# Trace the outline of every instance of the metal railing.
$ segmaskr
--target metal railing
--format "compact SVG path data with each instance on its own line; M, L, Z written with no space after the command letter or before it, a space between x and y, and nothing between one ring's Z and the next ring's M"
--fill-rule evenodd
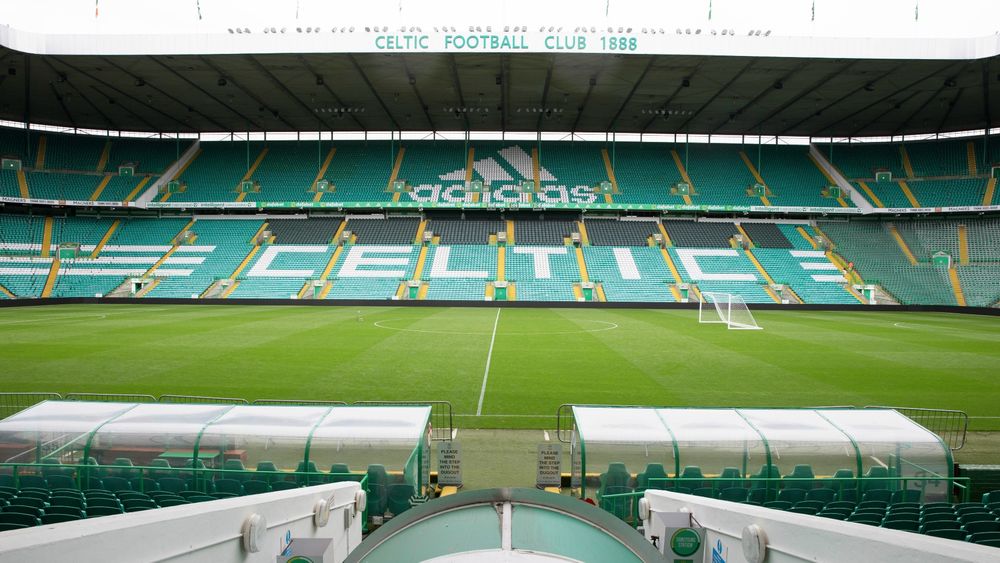
M342 401L303 400L284 399L256 399L250 403L251 405L262 406L345 406L349 404Z
M68 393L63 398L64 400L77 401L121 402L132 403L152 403L157 402L157 398L151 395L143 394L114 394L92 393Z
M218 397L187 395L163 395L158 398L160 403L202 404L221 404L244 405L251 404L246 399L238 398Z
M47 400L58 400L63 398L59 393L27 392L13 392L11 393L0 393L0 418L5 418L41 402Z
M955 410L906 407L878 406L868 406L864 408L877 409L890 409L895 410L936 434L945 442L952 451L957 451L963 448L966 442L969 422L969 415L963 411Z

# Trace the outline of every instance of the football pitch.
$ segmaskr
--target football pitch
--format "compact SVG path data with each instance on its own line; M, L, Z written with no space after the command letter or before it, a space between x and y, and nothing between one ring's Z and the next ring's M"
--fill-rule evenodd
M723 324L698 324L696 310L488 308L124 305L56 305L0 309L0 388L6 392L70 392L204 395L222 397L357 401L451 401L457 426L469 428L553 428L560 403L626 404L680 406L762 406L883 405L966 410L973 430L1000 430L1000 320L996 317L930 313L754 311L761 331L727 330Z

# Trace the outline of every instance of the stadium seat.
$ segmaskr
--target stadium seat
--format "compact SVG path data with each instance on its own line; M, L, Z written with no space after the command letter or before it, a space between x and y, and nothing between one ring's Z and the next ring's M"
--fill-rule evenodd
M833 489L825 488L810 489L806 493L806 500L817 501L826 504L833 502L836 497L836 493Z
M162 508L170 507L174 506L190 504L191 503L189 500L177 497L179 498L166 498L158 501L157 504Z
M810 465L806 464L795 465L792 472L784 477L795 479L815 479L815 475ZM794 480L781 483L785 489L811 489L815 484L811 481L804 481Z
M387 499L388 511L394 515L398 515L404 512L412 506L411 499L414 492L412 485L396 483L389 485Z
M47 501L51 494L49 491L45 490L33 489L26 489L22 489L17 493L16 498L28 498L37 499L43 501Z
M762 505L766 508L770 508L780 510L787 511L791 509L793 505L791 502L787 501L776 500L766 502Z
M83 498L66 496L54 496L49 499L50 508L61 507L82 509L85 505Z
M720 490L730 488L742 486L742 476L738 468L734 467L725 467L718 477L714 482L715 487Z
M125 477L115 476L107 476L102 479L105 491L106 490L113 492L131 490L131 485Z
M218 500L214 497L209 495L199 493L189 496L186 500L192 503L208 502Z
M45 500L32 496L19 496L9 501L11 506L27 506L35 508L45 508L48 504L47 499Z
M855 503L848 501L834 501L827 503L826 507L829 508L841 509L845 509L853 511L856 507Z
M387 473L384 466L380 464L373 464L368 466L367 471L368 480L367 483L369 495L369 514L377 516L384 514L387 508L388 489L389 481Z
M886 501L877 499L867 499L860 502L856 508L860 510L865 509L876 509L884 511L888 509L888 504Z
M824 502L813 500L804 500L794 504L793 508L812 508L817 512L825 508L825 503Z
M271 490L274 491L288 490L298 488L300 485L293 481L279 481L271 483Z
M763 479L780 479L781 475L778 466L763 464L759 471L751 476L751 489L763 489L771 492L771 496L775 495L779 485L778 481L766 481Z
M240 496L244 494L243 486L239 480L226 478L228 479L216 479L214 482L216 494L220 494L236 496Z
M964 525L974 522L995 522L996 520L992 513L967 513L959 516L959 520Z
M794 506L788 511L793 513L811 515L817 515L818 509L814 507L810 506Z
M884 521L882 525L883 528L907 531L912 532L918 532L920 525L918 521L914 519L899 519L897 520L892 520Z
M995 502L1000 503L1000 490L993 490L983 494L982 499L982 505L988 505Z
M271 491L270 485L265 481L251 479L243 483L244 493L248 495L265 493Z
M876 501L883 502L887 504L891 501L893 495L892 491L885 489L870 489L865 491L862 497L862 502L871 501Z
M121 502L116 499L102 498L88 498L86 505L88 513L89 514L90 509L96 507L100 507L121 508Z
M872 490L888 490L889 482L885 478L889 476L886 468L879 466L871 466L863 476L861 483L861 490L866 493Z
M242 482L250 478L250 477L243 463L240 459L227 459L223 464L223 469L227 472L222 474L223 478L232 479ZM233 470L233 474L229 472ZM235 473L237 471L240 473Z
M692 493L693 495L698 496L709 498L717 498L717 490L713 487L700 487L693 490Z
M965 540L972 543L983 544L986 542L1000 542L1000 532L981 532L969 534ZM992 543L988 544L992 546Z
M56 513L47 513L43 515L41 520L43 524L47 525L80 520L86 517L81 512L80 515Z
M909 489L905 490L899 490L892 493L890 504L907 503L919 503L921 498L921 491L913 489Z
M47 476L46 480L50 489L69 488L76 488L76 481L70 476L63 474L54 473Z
M995 520L991 521L985 520L980 521L972 521L964 523L962 527L970 534L985 532L1000 532L1000 524Z
M600 476L600 487L598 493L598 497L602 496L607 487L619 487L628 488L631 476L624 464L619 462L613 462L609 464L608 471Z
M127 500L123 500L122 504L125 512L130 512L137 511L137 509L150 509L159 507L152 499L129 499Z
M146 494L142 492L132 491L118 491L115 496L117 497L119 501L123 502L127 500L151 500L151 497Z
M0 520L0 532L5 531L9 531L13 530L24 529L29 527L32 525L28 525L16 523L7 523Z
M654 481L650 482L650 479L666 479L668 476L662 464L658 463L652 463L647 465L644 471L636 475L636 491L643 491L649 489L665 489L671 487L674 483L667 481Z
M48 490L49 486L45 478L37 475L19 475L18 478L19 488L22 490L28 488L37 488L45 490Z
M783 489L778 492L776 500L789 502L795 504L805 500L806 496L806 490L799 488L786 488L788 489Z
M957 528L934 528L921 531L924 535L941 538L964 541L967 535L965 531Z
M124 510L119 506L108 506L98 505L92 506L88 505L86 512L87 518L106 516L113 515L122 514Z
M360 481L364 476L363 474L351 472L347 464L339 463L335 463L331 465L329 473L332 474L328 481L332 482L355 481Z
M256 471L261 472L270 472L263 475L258 475L252 478L270 483L281 480L282 476L281 475L277 475L278 469L274 463L270 461L260 461L256 467Z
M315 462L311 461L307 462L301 460L296 467L296 482L300 485L311 485L324 482L324 478L313 474L318 473L318 470Z
M41 524L38 516L25 513L9 512L5 510L4 512L0 512L0 524L19 524L28 527Z
M707 488L705 487L711 488L712 485L710 481L698 481L693 479L703 479L704 476L699 466L686 466L682 471L680 477L686 480L678 481L679 486L687 487L692 489Z
M849 516L847 520L851 522L877 526L881 525L882 519L880 516L871 514L860 514L856 513Z
M155 458L149 463L150 467L163 468L163 470L159 469L152 469L148 471L148 476L154 479L158 479L162 477L170 477L175 476L175 472L170 470L171 468L168 460L161 458Z
M112 465L117 467L114 469L106 470L108 475L129 479L136 476L136 470L131 469L134 465L130 458L120 457L113 461Z
M156 480L148 477L134 477L129 482L132 490L147 493L158 490L158 484Z
M620 519L625 520L631 515L631 509L633 498L629 496L613 496L616 495L626 495L632 492L631 487L619 486L606 486L603 493L599 498L598 505L606 511L614 515Z
M187 483L182 479L178 477L161 477L156 481L160 488L161 491L167 491L173 493L177 493L187 490Z
M748 490L741 487L732 487L723 489L719 493L719 499L734 502L745 502L748 497Z

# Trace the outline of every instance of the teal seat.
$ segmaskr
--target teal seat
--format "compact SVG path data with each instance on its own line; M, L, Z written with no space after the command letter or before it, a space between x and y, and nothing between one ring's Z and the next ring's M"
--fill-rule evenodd
M734 502L745 502L748 498L748 490L742 487L731 487L722 489L719 494L719 499Z
M389 485L388 489L387 500L388 511L395 516L401 514L407 510L412 506L411 498L413 497L414 490L412 485L397 483Z
M698 466L685 466L681 473L680 478L685 479L703 479L704 476L700 467ZM679 487L685 487L694 490L702 488L711 488L711 483L708 481L686 480L677 481Z
M807 491L806 496L806 500L823 502L824 505L834 501L836 493L833 489L825 488L818 488Z
M278 469L274 463L270 461L260 461L255 468L259 472L271 472L267 474L258 475L254 477L256 480L260 480L269 483L282 480L283 476L276 474Z
M224 461L222 469L227 472L222 474L223 477L227 479L233 479L241 482L247 480L249 476L243 463L240 459L228 459ZM229 472L233 470L233 474ZM235 473L237 471L240 473Z
M631 475L628 471L624 463L618 462L613 462L609 464L608 471L600 475L600 487L598 492L598 496L604 495L604 490L608 487L621 487L628 488L631 479Z
M921 496L921 491L914 489L907 489L905 490L900 490L893 492L890 502L893 506L902 503L919 503Z
M630 496L613 496L632 492L632 488L625 486L620 486L610 485L605 487L599 497L598 506L622 520L627 520L632 512L632 503L634 498Z
M982 499L982 504L987 505L996 502L1000 502L1000 490L993 490L983 494Z
M374 516L382 516L387 509L389 478L384 466L380 464L373 464L368 466L367 470L368 482L368 505L369 515Z
M112 465L116 466L116 469L111 470L106 474L127 479L136 476L136 470L131 469L134 465L130 458L120 457L115 459Z
M720 490L729 488L740 487L742 486L742 476L740 470L735 467L725 467L716 480L715 483L716 488Z
M364 474L357 474L351 473L348 465L341 463L335 463L331 465L329 473L331 473L330 482L359 481L363 478Z
M966 537L966 532L960 529L939 528L937 529L928 530L920 532L926 535L941 538L964 541Z
M225 479L215 479L214 484L216 493L220 493L225 495L240 496L244 494L243 484L238 479L223 478Z
M877 466L873 466L865 473L861 482L861 490L865 492L878 489L886 490L890 489L890 481L884 478L889 477L888 471L885 467ZM868 479L879 479L869 481Z
M785 476L786 478L795 479L781 483L785 489L802 489L807 490L813 488L815 476L811 466L807 464L795 465L791 474ZM801 481L797 479L809 479L809 481Z
M656 481L650 482L649 479L664 479L669 477L664 469L662 464L656 463L652 463L647 465L644 472L637 474L636 479L636 491L642 491L649 489L665 489L672 486L672 483L665 481Z
M891 502L893 495L892 491L885 489L869 489L864 494L862 498L862 503L869 501L880 501L887 504Z
M271 491L278 491L294 489L299 487L299 484L293 481L278 481L271 483Z
M175 471L170 471L171 467L167 459L160 458L156 458L151 461L149 465L159 469L150 469L147 473L150 478L157 479L161 477L171 477L176 476ZM162 470L158 468L163 468Z
M296 468L296 482L300 485L314 485L324 482L324 478L317 475L311 475L319 472L314 461L305 462L304 460L299 462Z
M109 476L102 479L105 490L113 492L131 490L131 485L126 478L118 476Z
M162 477L158 479L159 490L164 491L178 493L186 491L187 487L185 481L177 477Z
M45 490L48 490L49 486L45 478L39 475L18 475L18 482L20 489L31 488L37 488Z
M882 525L883 528L907 531L912 532L918 532L920 526L919 521L912 519L896 519L889 521L884 521Z
M48 485L51 490L58 489L76 489L76 481L70 476L63 474L51 474L46 479Z
M271 487L266 481L256 480L249 480L244 482L243 483L244 492L246 495L266 493L271 491Z
M805 500L806 496L806 491L798 488L787 488L779 491L776 500L781 501L786 501L795 504L799 503Z

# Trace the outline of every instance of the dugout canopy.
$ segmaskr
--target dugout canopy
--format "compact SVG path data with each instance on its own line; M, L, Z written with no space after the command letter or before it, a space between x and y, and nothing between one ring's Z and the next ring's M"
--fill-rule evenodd
M291 406L45 401L0 421L0 470L6 473L36 474L37 464L77 465L88 462L110 467L128 459L132 465L151 469L130 471L128 475L158 476L165 462L174 468L204 467L210 472L222 470L212 477L256 478L251 472L272 462L275 470L291 474L297 471L329 473L336 464L339 473L345 465L351 473L364 474L369 465L377 464L400 476L417 491L429 483L430 406ZM233 461L238 460L247 471L243 474L227 474L223 471L240 466ZM259 480L285 480L286 476L260 474Z
M951 451L938 436L896 411L888 409L763 409L608 407L573 406L574 428L572 438L573 480L592 493L604 480L602 474L624 468L633 477L631 484L641 486L636 477L660 466L667 478L691 478L659 483L655 488L682 487L692 490L704 487L748 486L748 481L717 480L724 476L732 477L734 468L742 480L757 476L770 479L772 489L793 485L793 480L781 481L785 476L813 480L798 481L802 489L834 485L861 489L920 490L923 502L946 499L953 474ZM705 481L693 480L704 475Z

